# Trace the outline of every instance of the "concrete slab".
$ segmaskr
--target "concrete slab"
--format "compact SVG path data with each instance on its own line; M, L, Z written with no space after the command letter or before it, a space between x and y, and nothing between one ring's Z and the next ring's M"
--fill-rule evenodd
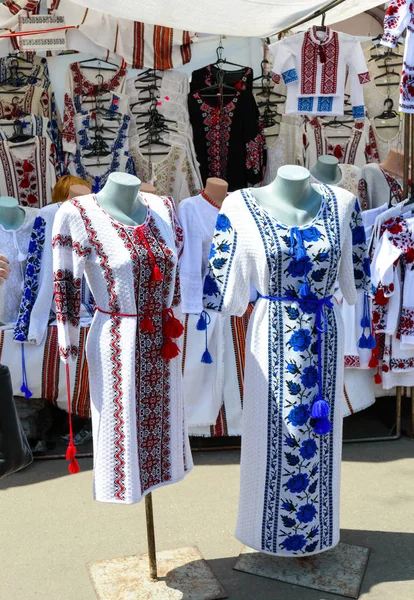
M358 599L370 552L368 548L340 543L335 548L327 552L308 557L299 558L279 557L261 553L249 548L244 547L234 568L236 570L300 586L351 598Z
M197 547L186 547L157 553L157 569L158 577L157 581L151 580L149 576L149 563L148 554L117 558L88 565L91 577L98 600L219 600L229 597L204 559Z

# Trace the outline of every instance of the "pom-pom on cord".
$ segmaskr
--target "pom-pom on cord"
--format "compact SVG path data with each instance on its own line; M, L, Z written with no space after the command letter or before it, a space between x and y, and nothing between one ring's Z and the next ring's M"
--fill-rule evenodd
M324 418L316 419L313 426L314 432L318 435L324 435L328 434L331 430L332 428L332 424L330 420L326 417Z
M382 377L378 370L377 372L374 376L374 382L377 384L381 384L382 382Z
M178 356L180 352L180 351L176 343L172 341L172 339L168 337L166 337L163 345L161 349L161 354L165 361L166 360L170 360Z
M180 320L175 317L173 310L170 308L164 310L163 317L163 332L166 337L174 338L178 338L182 336L184 332L184 328Z
M324 399L318 396L313 403L311 409L311 417L315 419L320 419L328 417L330 413L330 408L328 402Z

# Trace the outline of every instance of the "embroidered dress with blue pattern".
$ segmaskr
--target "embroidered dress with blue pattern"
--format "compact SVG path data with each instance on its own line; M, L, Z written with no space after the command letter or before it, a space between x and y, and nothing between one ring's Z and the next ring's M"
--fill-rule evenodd
M319 31L315 26L306 32L293 35L271 45L269 49L274 56L273 71L273 78L277 84L282 78L287 87L286 114L339 115L344 115L344 96L346 69L349 68L349 77L352 106L354 119L364 118L365 114L363 92L361 84L367 83L370 78L361 46L357 38L343 33L339 33L327 28L325 32Z
M267 213L254 198L254 190L241 190L227 197L218 216L204 289L204 306L209 309L241 316L248 306L251 283L260 295L248 324L243 412L240 496L236 537L246 545L266 553L287 556L306 556L326 551L339 543L339 509L342 430L343 356L343 329L340 312L332 298L337 279L348 303L352 304L371 285L364 268L367 251L359 204L353 195L341 188L321 186L322 200L317 216L308 224L298 227L288 227Z

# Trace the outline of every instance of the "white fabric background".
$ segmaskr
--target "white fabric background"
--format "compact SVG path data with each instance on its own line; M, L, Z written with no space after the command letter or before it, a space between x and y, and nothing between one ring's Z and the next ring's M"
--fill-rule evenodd
M202 0L169 0L148 0L141 2L134 0L72 0L78 5L110 14L121 18L192 31L241 36L266 36L290 26L297 21L330 4L331 0L251 0L216 0L209 2ZM343 4L328 12L326 18L326 26L351 17L380 4L379 0L346 0ZM316 21L320 23L320 18Z

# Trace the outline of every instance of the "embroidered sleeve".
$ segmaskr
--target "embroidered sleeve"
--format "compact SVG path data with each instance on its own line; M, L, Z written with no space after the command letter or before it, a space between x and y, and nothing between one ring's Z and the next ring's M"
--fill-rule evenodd
M365 153L366 163L375 163L380 164L380 159L379 155L377 142L375 136L372 126L370 125L368 129L368 133L366 142Z
M391 0L384 18L384 33L381 40L382 45L392 48L396 46L400 37L408 25L411 17L411 8L412 4L407 0Z
M359 202L362 209L362 210L366 210L368 207L368 188L366 180L364 178L360 178L358 184L358 192Z
M226 215L227 201L225 200L217 219L210 252L207 273L204 281L203 302L205 308L241 317L247 309L250 296L250 266L251 262L243 243L242 236L233 225L230 218Z
M39 287L39 277L45 241L45 221L41 216L37 216L32 229L27 258L23 294L20 306L18 318L15 325L13 338L17 341L23 342L28 340L28 334L32 310L38 295Z
M298 75L295 66L294 57L291 52L290 45L286 43L286 40L282 40L269 46L269 50L274 55L274 60L272 69L273 73L272 78L277 85L282 80L287 85L296 81L298 81Z
M361 119L365 117L365 111L363 90L362 85L370 81L370 76L361 45L356 38L350 45L350 50L348 54L349 77L350 85L351 101L353 109L353 115L354 119Z
M362 291L371 294L371 284L370 263L364 226L363 226L361 210L358 200L354 198L354 206L349 223L349 226L345 229L339 273L339 284L343 295L348 304L355 304L357 299L357 291Z
M81 301L82 279L86 261L91 251L85 230L80 215L70 201L63 204L56 215L52 235L54 295L56 306L56 313L58 328L59 349L60 357L64 362L68 362L70 358L76 358L79 353L79 336Z
M244 132L246 156L246 160L245 164L247 177L248 182L252 185L260 183L263 178L267 160L266 138L261 124L259 118L259 112L254 100L251 96L251 106L243 107L245 120L244 125Z

